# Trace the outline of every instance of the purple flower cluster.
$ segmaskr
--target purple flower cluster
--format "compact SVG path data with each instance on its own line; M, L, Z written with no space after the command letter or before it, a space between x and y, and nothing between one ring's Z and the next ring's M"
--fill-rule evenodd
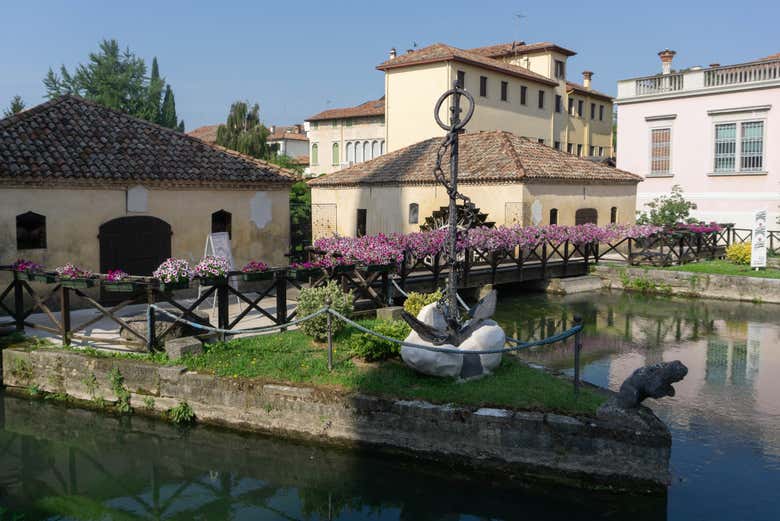
M19 259L11 265L14 271L31 273L43 271L43 266L32 261L27 260L23 259Z
M121 281L125 279L130 275L119 268L114 270L109 270L105 276L105 280L111 282L117 282Z
M54 269L61 279L87 279L92 278L93 274L88 270L83 269L76 266L70 263L61 266Z
M201 278L224 277L227 275L230 270L230 264L227 258L219 256L206 256L196 265L193 271L194 275Z
M304 261L306 262L294 262L289 265L290 268L293 269L305 270L319 268L320 266L318 262Z
M341 261L338 257L326 261L326 267L330 267L335 264L349 264L357 262L365 264L384 264L397 263L403 260L405 245L403 240L406 236L398 234L384 235L380 234L355 238L334 237L318 239L314 244L315 248L331 254L337 253L345 260Z
M711 233L721 231L721 226L714 222L708 224L700 223L694 223L690 224L686 223L678 223L675 227L677 231L686 231L694 233Z
M170 258L165 261L153 272L153 276L164 283L173 283L187 281L192 278L192 271L188 262L183 259Z
M251 261L243 267L241 271L245 273L263 272L267 271L269 267L266 263L258 261Z

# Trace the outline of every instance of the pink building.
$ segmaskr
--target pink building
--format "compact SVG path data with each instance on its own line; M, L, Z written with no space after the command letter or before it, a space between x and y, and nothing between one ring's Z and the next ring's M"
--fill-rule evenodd
M742 64L723 66L719 64L676 70L671 69L675 51L661 51L662 73L619 81L617 103L617 168L643 175L646 180L638 185L637 206L641 210L647 202L660 195L669 193L673 184L681 185L687 199L695 201L698 206L695 216L703 221L731 222L740 227L750 227L754 210L768 209L771 224L780 216L780 78L780 54Z

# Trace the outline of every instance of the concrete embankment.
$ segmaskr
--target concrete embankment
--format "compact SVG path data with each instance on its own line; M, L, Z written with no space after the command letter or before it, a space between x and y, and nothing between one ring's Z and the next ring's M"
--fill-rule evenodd
M25 396L31 388L84 404L111 403L117 399L110 372L116 368L122 376L135 413L159 414L183 402L189 404L199 421L243 430L267 432L325 443L353 446L367 446L489 471L538 477L583 487L641 490L657 490L668 483L671 437L666 426L646 409L632 425L620 425L607 419L579 417L544 412L431 404L427 402L383 398L357 393L341 393L315 388L271 384L253 380L225 378L191 372L180 366L164 366L131 359L96 357L61 349L9 349L3 351L3 379L9 391Z

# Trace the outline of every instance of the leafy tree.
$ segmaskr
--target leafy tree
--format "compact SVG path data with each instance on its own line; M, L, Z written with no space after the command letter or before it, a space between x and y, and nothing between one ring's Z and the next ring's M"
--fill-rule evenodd
M267 160L272 163L284 168L294 171L299 174L303 174L303 167L298 163L291 157L285 154L275 154L273 150L269 150L269 155Z
M674 185L669 195L661 195L645 205L649 208L649 211L638 211L637 224L651 224L659 226L673 226L681 222L697 222L697 220L690 217L690 211L697 208L696 203L686 200L683 196L683 191L680 185Z
M292 185L290 193L290 211L291 233L291 251L293 260L299 261L304 259L305 255L304 247L311 245L312 240L311 235L311 191L309 186L303 181L298 181Z
M165 81L160 76L158 62L154 56L152 64L151 74L148 87L148 98L146 112L143 119L161 124L161 103Z
M20 95L15 95L12 99L8 108L3 111L3 117L9 117L13 115L22 111L26 106Z
M217 144L224 147L262 160L268 157L269 149L266 140L269 134L268 129L260 122L259 107L256 103L250 107L247 101L237 101L232 104L225 124L220 125L217 130Z

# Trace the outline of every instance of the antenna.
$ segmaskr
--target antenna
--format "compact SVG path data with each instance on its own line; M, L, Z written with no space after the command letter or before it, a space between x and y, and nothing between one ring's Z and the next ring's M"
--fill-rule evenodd
M528 17L521 12L516 12L514 16L518 25L518 36L521 36L520 26L522 25L523 20L527 18ZM522 41L522 37L520 37L518 41Z

